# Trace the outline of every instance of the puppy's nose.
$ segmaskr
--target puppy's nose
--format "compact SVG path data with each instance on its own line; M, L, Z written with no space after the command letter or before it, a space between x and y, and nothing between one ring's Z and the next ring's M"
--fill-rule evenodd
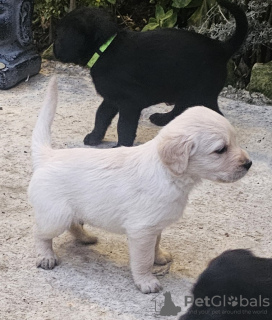
M252 164L252 162L253 161L249 160L244 164L243 163L243 167L248 170L249 170Z

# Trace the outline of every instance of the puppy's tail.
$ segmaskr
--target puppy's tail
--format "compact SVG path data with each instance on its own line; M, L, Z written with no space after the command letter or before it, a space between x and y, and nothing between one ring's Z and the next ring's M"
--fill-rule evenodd
M53 76L50 81L48 86L46 95L44 101L43 106L40 111L32 136L32 146L31 144L33 165L34 169L38 167L41 162L46 158L51 149L51 126L55 115L57 104L58 97L57 80L56 76Z
M236 28L234 33L231 38L230 38L222 44L225 48L227 56L227 60L228 59L240 48L244 41L246 37L248 30L248 23L247 18L245 13L237 4L229 2L230 1L224 0L217 0L218 4L227 9L234 16L236 23Z

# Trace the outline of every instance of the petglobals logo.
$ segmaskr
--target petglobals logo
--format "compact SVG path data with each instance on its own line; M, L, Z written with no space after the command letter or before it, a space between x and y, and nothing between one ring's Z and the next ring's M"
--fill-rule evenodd
M217 296L210 297L206 296L203 298L196 298L195 300L193 296L185 296L185 307L193 305L197 307L218 307L218 308L222 307L226 307L227 305L231 307L239 307L244 308L249 307L254 308L266 308L270 306L270 302L269 298L264 298L260 295L256 298L246 298L241 295L237 297L235 296L228 296L222 295L224 296L215 295Z

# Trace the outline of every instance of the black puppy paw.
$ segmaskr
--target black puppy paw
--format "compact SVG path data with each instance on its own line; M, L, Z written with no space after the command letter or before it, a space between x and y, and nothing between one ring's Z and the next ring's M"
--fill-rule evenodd
M164 126L169 123L172 119L169 119L169 118L166 114L156 113L154 114L152 114L149 118L152 123L158 126Z
M84 139L84 144L86 145L95 146L101 143L102 139L96 136L95 134L91 133L89 134L87 134Z

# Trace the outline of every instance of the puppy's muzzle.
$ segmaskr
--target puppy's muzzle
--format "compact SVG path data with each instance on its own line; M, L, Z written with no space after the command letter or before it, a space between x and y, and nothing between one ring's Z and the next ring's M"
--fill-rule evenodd
M252 161L251 160L247 160L249 161L245 161L247 162L242 165L246 170L249 170L252 165Z

